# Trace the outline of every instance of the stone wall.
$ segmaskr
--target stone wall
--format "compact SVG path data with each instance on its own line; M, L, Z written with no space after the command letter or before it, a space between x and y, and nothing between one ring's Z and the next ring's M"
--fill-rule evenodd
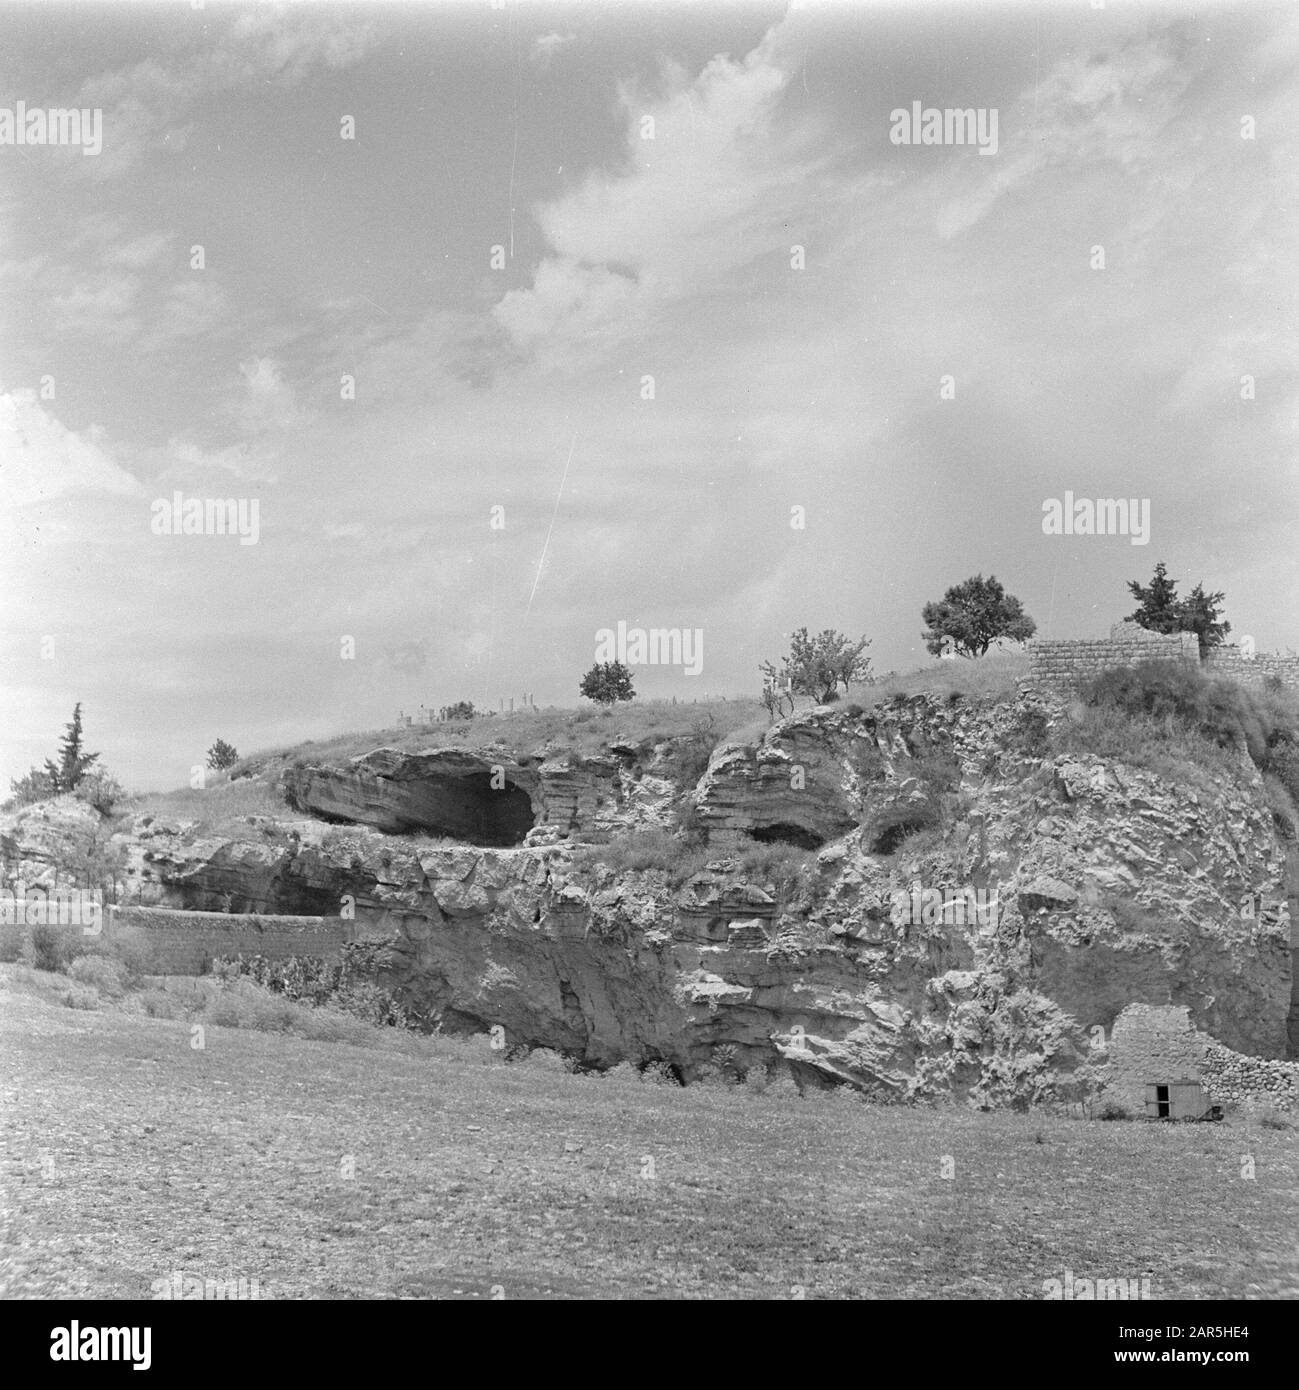
M1127 619L1113 626L1109 638L1085 639L1034 639L1027 644L1030 657L1029 683L1066 690L1081 685L1107 668L1129 666L1145 660L1184 660L1201 664L1206 675L1221 675L1250 686L1263 686L1271 676L1277 678L1288 688L1299 689L1299 657L1259 653L1247 659L1236 645L1225 645L1211 649L1200 662L1198 639L1192 633L1156 634Z
M1226 1105L1264 1105L1283 1110L1293 1109L1299 1099L1299 1063L1258 1058L1237 1053L1211 1040L1206 1041L1201 1069L1204 1086L1215 1103Z
M219 913L158 908L109 906L104 911L102 941L131 951L147 973L200 975L214 956L261 954L278 960L297 955L337 960L345 943L352 939L354 924L338 918ZM0 925L0 958L17 959L26 927L8 923ZM89 944L95 942L78 924L54 928L67 937Z
M1189 1007L1134 1004L1124 1009L1114 1022L1108 1047L1110 1077L1104 1093L1136 1115L1145 1114L1145 1085L1187 1079L1200 1081L1209 1103L1227 1106L1264 1105L1279 1109L1293 1108L1299 1098L1299 1063L1258 1058L1235 1052L1195 1029L1189 1020Z
M1206 674L1226 676L1242 684L1261 687L1273 676L1287 688L1299 690L1299 657L1268 653L1258 653L1247 659L1238 645L1230 644L1210 649L1205 658L1204 667Z
M1030 660L1029 681L1034 685L1065 689L1081 685L1106 669L1131 665L1148 660L1182 660L1199 662L1198 641L1193 633L1157 634L1126 621L1115 625L1107 639L1034 639L1028 645Z

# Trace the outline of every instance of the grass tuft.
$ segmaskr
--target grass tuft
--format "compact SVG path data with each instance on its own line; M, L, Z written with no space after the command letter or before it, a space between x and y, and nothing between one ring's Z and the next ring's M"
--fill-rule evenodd
M197 823L199 828L210 833L230 833L244 827L249 816L288 817L292 814L272 785L261 777L245 777L238 780L216 780L204 789L183 788L168 792L140 794L121 804L120 810L134 816L148 815L161 819Z

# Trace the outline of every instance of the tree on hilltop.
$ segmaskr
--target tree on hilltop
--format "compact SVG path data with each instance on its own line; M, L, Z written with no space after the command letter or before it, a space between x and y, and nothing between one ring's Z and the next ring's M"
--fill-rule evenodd
M804 626L792 634L790 652L782 658L779 671L771 661L762 662L760 669L764 677L764 701L770 710L780 699L779 692L784 691L790 695L809 694L821 704L838 698L840 684L846 689L852 682L868 680L870 671L870 658L864 654L871 641L864 637L855 641L833 629L826 629L812 638Z
M84 751L81 715L81 702L75 705L72 721L66 726L57 762L50 759L45 760L45 774L55 794L74 791L92 766L99 758L99 753L88 753Z
M1156 564L1150 585L1143 586L1137 581L1129 581L1127 586L1140 607L1128 617L1140 626L1154 632L1168 634L1185 631L1196 633L1201 657L1212 647L1220 644L1232 628L1229 622L1220 621L1225 594L1221 592L1206 594L1201 581L1184 599L1177 596L1177 580L1168 578L1165 563L1161 561Z
M618 701L629 701L634 698L631 670L620 661L595 663L584 676L579 687L579 693L599 704L610 705Z
M1181 631L1181 605L1177 595L1177 581L1167 578L1165 562L1161 561L1156 564L1154 574L1149 585L1144 587L1137 581L1129 581L1127 586L1140 606L1129 618L1145 629L1162 634L1171 634Z
M94 765L99 759L99 753L87 753L84 748L81 714L81 704L77 702L71 722L66 726L57 759L46 759L43 768L32 767L24 776L11 780L11 794L5 803L6 809L26 805L77 790L94 779L117 786L108 775Z
M33 766L26 775L11 780L11 794L4 804L5 810L28 805L57 796L53 781L47 772Z
M1019 599L1007 593L995 576L976 576L950 588L941 601L927 603L922 610L922 619L928 627L923 636L927 650L935 657L950 649L965 657L982 657L992 643L1002 637L1025 642L1036 630L1036 622L1025 613Z
M1204 594L1202 582L1197 584L1184 601L1184 630L1194 632L1198 639L1201 657L1211 648L1221 644L1232 628L1229 622L1219 620L1221 616L1221 605L1225 599L1225 593Z
M219 737L207 752L207 766L211 769L218 771L224 770L234 765L238 760L239 756L235 747Z

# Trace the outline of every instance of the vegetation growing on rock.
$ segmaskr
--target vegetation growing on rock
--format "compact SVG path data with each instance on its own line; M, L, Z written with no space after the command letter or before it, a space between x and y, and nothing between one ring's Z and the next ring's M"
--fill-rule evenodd
M756 706L628 706L614 713L540 711L437 730L445 749L371 742L358 761L344 742L263 760L259 773L200 792L151 799L105 823L124 858L119 886L127 899L211 910L330 914L350 900L371 975L427 1027L504 1028L512 1046L546 1048L589 1067L654 1056L689 1080L708 1074L718 1045L733 1047L736 1065L900 1099L952 1095L987 1107L1096 1095L1105 1077L1091 1038L1135 997L1186 997L1198 1026L1238 1053L1284 1056L1290 1004L1288 927L1281 908L1297 882L1286 834L1296 721L1286 696L1222 689L1183 668L1141 670L1098 682L1077 701L1018 687L1023 662L996 656L850 690L852 698L768 724ZM523 844L492 848L420 829L388 834L365 820L427 776L485 779L494 766L533 807ZM36 806L6 823L6 867L36 879L58 858L74 820ZM899 917L890 907L918 887L948 906L972 895L996 911ZM274 790L281 776L297 788L298 816L292 819ZM328 824L314 792L329 786Z

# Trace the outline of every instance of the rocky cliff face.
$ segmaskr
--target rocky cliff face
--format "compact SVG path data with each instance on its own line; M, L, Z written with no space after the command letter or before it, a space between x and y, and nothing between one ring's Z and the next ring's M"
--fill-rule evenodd
M642 763L635 749L617 744L608 756L581 758L571 753L550 757L441 750L413 753L381 748L340 766L308 765L286 769L282 782L287 804L313 817L369 825L390 833L419 831L488 847L551 842L562 838L599 841L632 824L664 821L675 788Z
M378 751L341 768L301 767L286 774L286 799L309 819L255 819L240 835L205 838L182 826L137 821L118 834L134 893L147 902L211 910L349 915L375 971L444 1028L503 1026L512 1041L562 1050L597 1065L658 1057L689 1077L718 1062L773 1063L898 1099L950 1093L987 1106L1068 1093L1093 1067L1096 1038L1128 1004L1186 1005L1196 1026L1230 1048L1261 1057L1285 1057L1292 988L1289 924L1281 894L1283 853L1251 767L1205 791L1186 790L1148 771L1089 757L1041 757L1041 733L1061 712L1054 696L1029 693L999 704L897 699L871 712L822 708L775 725L754 746L721 746L695 789L676 789L628 748L591 762ZM709 844L679 868L615 869L574 842L606 840L636 826L665 823L684 794ZM28 811L0 826L7 865L38 875L51 852ZM424 831L478 843L435 843ZM802 850L802 874L787 872Z

